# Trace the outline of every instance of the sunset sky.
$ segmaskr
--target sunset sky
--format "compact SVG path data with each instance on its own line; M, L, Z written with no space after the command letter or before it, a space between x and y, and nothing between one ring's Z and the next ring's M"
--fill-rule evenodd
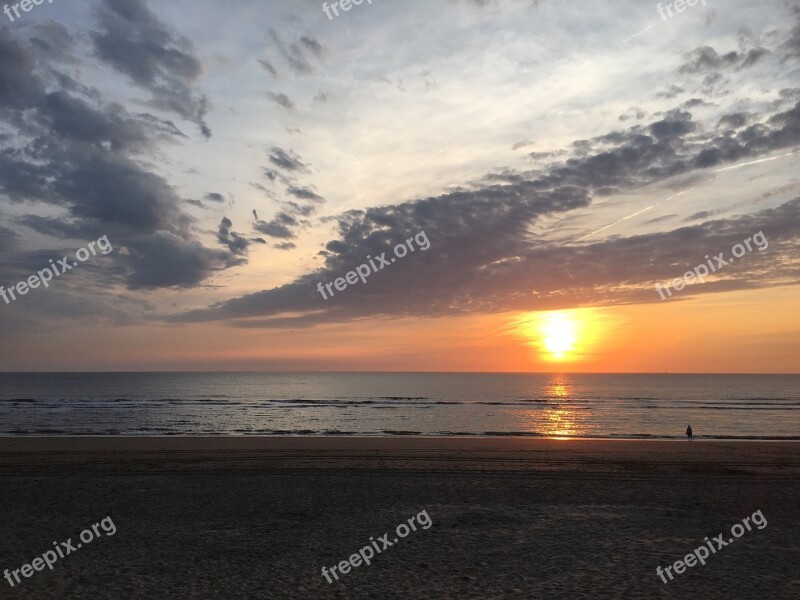
M588 4L577 0L372 0L329 20L317 1L59 0L34 7L13 22L0 13L0 284L8 289L105 234L114 247L8 304L0 299L0 371L189 370L579 371L592 372L800 372L800 169L800 6L778 0L707 2L662 20L654 2L624 1ZM423 230L431 244L325 300L316 285L331 282ZM654 286L665 284L761 232L767 242L663 301Z

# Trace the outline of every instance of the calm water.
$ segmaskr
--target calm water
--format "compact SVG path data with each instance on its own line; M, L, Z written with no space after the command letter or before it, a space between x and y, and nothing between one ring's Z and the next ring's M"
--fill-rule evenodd
M800 376L756 375L629 375L306 373L142 373L0 374L0 435L171 435L370 434L482 435L487 434L592 437L682 437L689 422L699 438L742 438L800 439Z

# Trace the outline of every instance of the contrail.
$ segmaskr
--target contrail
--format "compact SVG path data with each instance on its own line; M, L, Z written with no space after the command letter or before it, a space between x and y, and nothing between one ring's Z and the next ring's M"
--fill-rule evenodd
M616 225L650 210L654 207L654 204L643 209L625 217L619 220L600 229L585 235L574 241L580 241L595 234L599 233Z

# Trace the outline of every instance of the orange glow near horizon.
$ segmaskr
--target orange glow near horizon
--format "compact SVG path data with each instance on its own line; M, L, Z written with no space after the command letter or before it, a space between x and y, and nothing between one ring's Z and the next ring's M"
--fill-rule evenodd
M180 325L130 325L110 328L101 323L48 329L26 335L14 344L0 345L0 364L4 371L333 371L617 373L641 372L650 373L799 373L800 327L795 325L800 286L783 287L710 294L678 301L571 309L547 312L519 311L491 314L331 323L298 328L268 329L235 327L225 321ZM575 325L572 349L559 361L552 361L540 326L546 323L545 314L565 313ZM574 413L585 426L583 410ZM566 379L554 379L554 384L567 384Z

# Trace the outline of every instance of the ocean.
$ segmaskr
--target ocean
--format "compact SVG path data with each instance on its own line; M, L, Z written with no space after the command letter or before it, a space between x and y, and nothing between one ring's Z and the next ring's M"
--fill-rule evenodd
M800 375L578 374L395 373L0 373L0 435L127 435L487 435L594 438L682 438L689 423L697 439L800 439Z

